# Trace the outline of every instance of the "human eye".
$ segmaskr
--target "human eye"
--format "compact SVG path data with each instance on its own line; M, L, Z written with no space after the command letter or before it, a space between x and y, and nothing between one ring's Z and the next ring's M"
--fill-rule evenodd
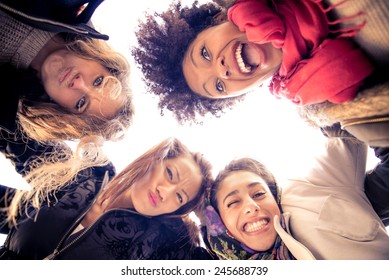
M205 59L209 61L210 61L210 56L206 48L204 47L203 46L200 50L200 55Z
M235 204L236 204L240 201L236 199L237 200L232 200L227 203L227 208L229 208Z
M254 192L253 199L258 199L264 197L264 196L266 193L267 192L260 191L255 193Z
M218 79L216 82L216 86L215 86L217 91L221 93L225 91L223 83Z
M177 193L177 197L180 205L181 204L183 203L183 198L181 194L177 192L176 195Z
M86 98L85 96L80 99L78 101L76 105L76 108L78 112L81 112L83 107L85 106L86 102Z
M173 179L173 174L172 170L168 167L166 167L166 172L169 179L171 182Z
M93 86L98 87L101 85L104 79L104 77L102 76L100 76L96 78L93 83Z

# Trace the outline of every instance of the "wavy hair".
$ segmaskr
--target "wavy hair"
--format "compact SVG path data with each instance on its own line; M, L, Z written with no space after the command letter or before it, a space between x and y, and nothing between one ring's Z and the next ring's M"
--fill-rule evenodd
M159 101L158 105L162 116L166 109L172 112L180 124L186 122L193 123L199 123L196 119L199 116L203 117L208 113L218 117L227 109L231 109L236 102L242 100L244 96L222 99L212 99L206 98L192 91L187 84L182 69L182 64L185 53L190 44L196 37L199 33L209 27L214 26L220 23L218 16L226 13L226 9L215 3L211 2L201 5L196 0L191 6L183 7L180 1L173 1L167 10L161 13L147 14L145 21L139 21L137 33L138 46L132 48L132 53L138 66L141 70L144 76L143 80L146 84L148 92L155 94L159 97Z
M82 170L91 167L107 165L109 161L102 149L104 139L100 136L88 136L81 139L74 152L63 142L58 141L50 142L50 152L45 151L44 156L40 155L36 157L32 157L28 160L28 164L23 171L23 177L30 186L29 190L18 190L15 195L7 210L8 214L8 222L15 225L17 216L23 211L27 210L28 205L32 205L35 209L39 209L44 201L49 201L50 195L70 184L75 180L77 174Z
M110 93L112 98L116 98L120 95L125 97L121 108L114 117L109 119L101 116L86 117L70 113L57 104L30 100L27 98L22 98L19 105L19 109L17 114L19 126L24 133L30 137L38 141L59 140L74 140L91 135L100 135L106 140L117 140L122 138L125 132L132 123L134 111L129 81L130 67L128 62L124 56L110 47L106 41L88 38L73 38L67 40L66 46L68 50L85 59L97 61L111 72L113 76L106 80L105 86L110 88Z

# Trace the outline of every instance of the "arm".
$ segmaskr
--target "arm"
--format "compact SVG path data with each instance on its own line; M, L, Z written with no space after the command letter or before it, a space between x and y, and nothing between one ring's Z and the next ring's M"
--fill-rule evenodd
M324 148L319 155L315 157L313 166L307 173L304 179L315 185L326 186L326 185L339 187L350 186L355 186L363 191L364 185L364 180L366 171L367 149L367 145L356 139L345 131L340 129L339 123L336 125L322 129L323 133L328 137Z
M55 151L57 153L60 151L66 153L70 152L70 148L62 142L47 144L40 143L30 138L23 136L18 133L12 134L4 130L0 129L0 150L8 160L10 160L15 167L15 170L22 175L25 175L29 170L29 163L35 159L49 155Z
M389 225L389 147L374 147L375 155L381 160L374 169L370 171L366 174L365 183L365 190L366 194L373 206L373 207L385 225L385 227Z
M16 189L9 188L5 186L1 185L0 186L0 233L3 234L8 234L9 229L7 219L7 214L6 209L5 207L9 206L10 203L15 194L16 190Z

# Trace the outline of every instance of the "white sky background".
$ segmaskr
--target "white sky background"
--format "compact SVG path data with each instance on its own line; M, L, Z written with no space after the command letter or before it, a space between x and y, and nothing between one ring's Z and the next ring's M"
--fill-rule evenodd
M158 100L153 94L147 93L143 85L141 72L137 68L131 57L130 47L136 45L136 40L133 30L137 26L138 19L143 18L145 11L162 11L169 5L170 1L147 0L137 1L135 6L133 1L123 0L105 0L97 9L92 19L96 29L110 36L109 42L111 46L122 53L129 59L132 68L131 81L133 90L135 109L135 116L134 123L123 141L105 144L105 150L119 171L135 158L157 143L168 137L173 136L178 138L192 150L202 152L213 164L215 173L234 157L243 155L252 156L263 161L281 181L290 175L301 172L301 168L307 165L317 149L322 147L324 138L319 130L310 127L302 121L295 111L295 107L288 101L278 100L270 94L265 86L261 89L250 94L237 107L218 118L212 117L205 119L203 125L188 125L180 126L168 111L162 117L157 106ZM17 187L24 183L15 173L12 166L11 167L1 154L0 161L0 183L11 186ZM368 164L369 168L375 165L376 160L373 155ZM183 0L184 4L194 2L191 0Z
M204 154L213 165L215 173L236 156L252 156L267 164L282 186L283 180L307 167L317 148L323 147L324 138L319 130L311 128L299 118L293 105L289 102L275 99L265 88L252 93L240 104L220 118L210 118L204 121L204 125L180 126L168 112L162 117L157 106L158 100L153 94L146 93L142 83L142 75L133 62L130 52L130 47L135 45L136 41L133 29L146 10L160 11L166 8L171 1L147 0L138 1L118 0L105 0L97 9L92 19L96 29L110 36L109 43L128 58L132 66L131 80L133 91L136 112L133 126L129 129L128 134L123 141L105 144L104 148L118 171L122 170L127 164L147 150L164 139L171 136L177 137L193 151L199 151ZM16 173L13 168L1 154L0 159L0 184L19 188L25 183ZM372 167L377 162L370 152L368 167ZM182 3L193 3L187 0Z

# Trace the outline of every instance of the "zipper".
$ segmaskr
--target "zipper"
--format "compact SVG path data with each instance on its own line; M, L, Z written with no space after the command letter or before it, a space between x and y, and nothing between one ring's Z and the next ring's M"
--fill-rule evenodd
M61 253L65 251L79 240L94 227L101 218L107 213L114 211L120 210L121 211L125 211L134 214L139 214L138 212L128 209L117 208L111 209L107 211L97 219L92 224L87 227L73 240L65 246L62 249L61 247L66 240L74 229L81 221L82 219L90 209L93 205L97 199L98 196L104 188L104 186L108 183L109 177L108 173L110 172L106 171L102 184L102 186L96 197L89 207L84 212L72 225L64 235L54 250L51 254L44 258L44 260L52 260Z
M386 117L369 118L361 119L353 119L347 120L342 123L342 129L349 126L362 124L371 123L382 122L389 121L389 116L384 116Z
M88 229L89 230L95 223L95 222L86 228L80 235L67 245L64 248L60 249L62 245L65 241L70 235L71 233L81 221L94 204L96 202L97 198L104 188L109 181L109 171L106 171L103 178L101 187L95 198L88 208L84 211L72 225L66 232L63 236L54 250L51 254L44 258L44 260L51 260L55 258L58 254L67 248L82 237Z
M138 213L132 210L128 209L119 208L115 208L107 211L102 215L95 221L81 232L77 237L65 246L62 248L60 248L65 240L66 240L69 234L73 229L77 222L72 226L71 230L68 231L61 240L54 251L51 254L44 258L44 260L52 260L61 253L62 253L69 248L79 240L91 230L98 222L103 216L104 215L111 212L120 210L121 211L125 211L134 214L138 214Z
M78 33L85 34L89 34L89 32L81 29L76 28L72 26L55 21L50 20L46 19L39 18L28 15L13 8L0 3L0 7L11 12L15 14L34 21L42 23L47 23L58 26L66 28L74 31Z

